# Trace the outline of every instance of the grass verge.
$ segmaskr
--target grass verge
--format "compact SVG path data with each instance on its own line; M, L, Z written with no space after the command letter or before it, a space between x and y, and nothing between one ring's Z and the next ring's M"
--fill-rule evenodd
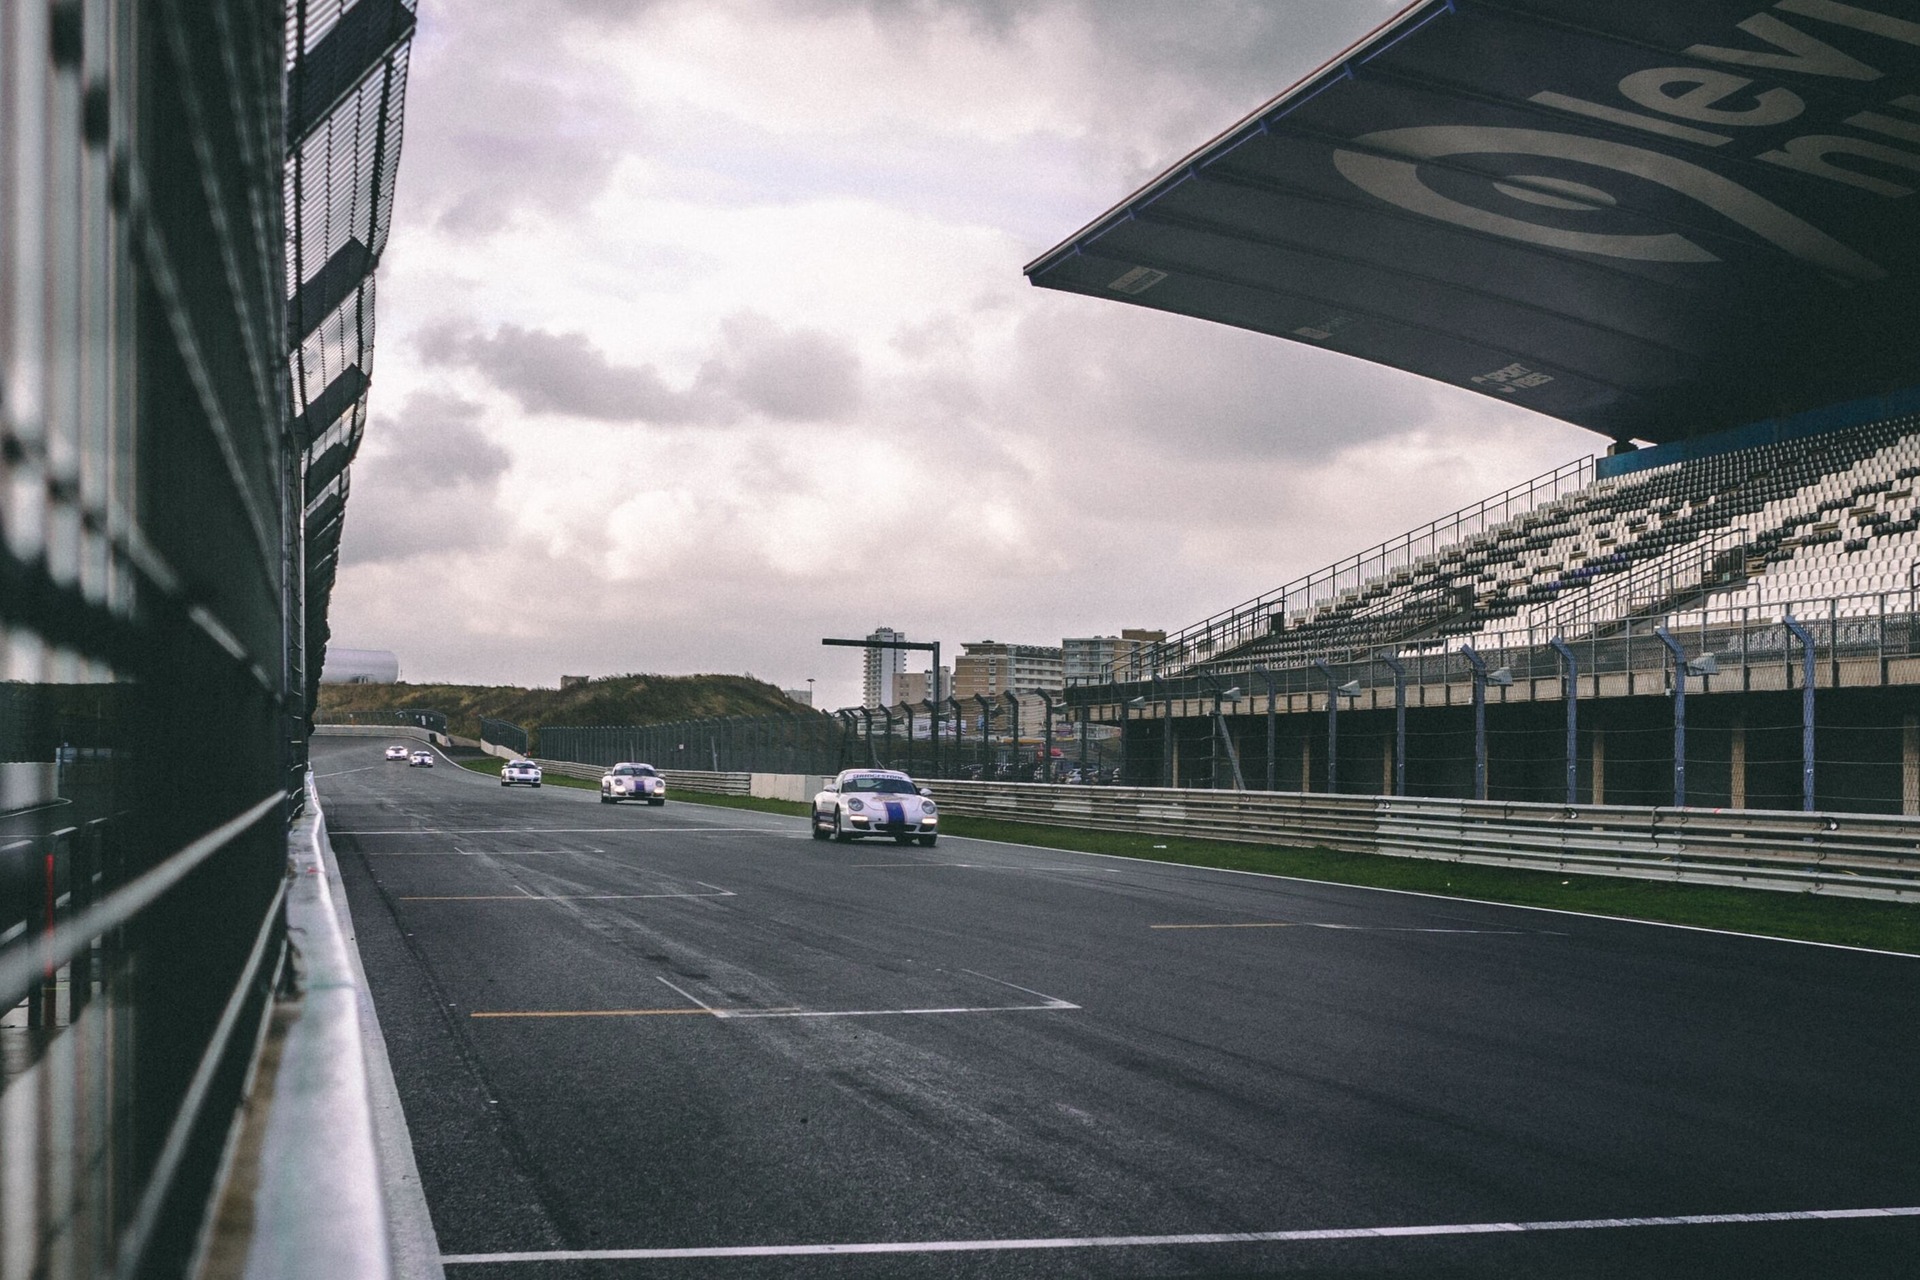
M1088 831L964 817L942 817L945 834L1285 876L1325 882L1401 890L1894 951L1920 955L1920 904L1525 870L1314 849L1292 849L1137 834Z
M1920 904L1558 873L1311 849L1294 849L1128 833L1101 832L946 815L941 822L944 834L1181 864L1264 873L1330 883L1408 891L1869 948L1920 955ZM675 801L803 817L810 806L802 802L681 792L672 795ZM554 777L552 781L585 786L595 785Z

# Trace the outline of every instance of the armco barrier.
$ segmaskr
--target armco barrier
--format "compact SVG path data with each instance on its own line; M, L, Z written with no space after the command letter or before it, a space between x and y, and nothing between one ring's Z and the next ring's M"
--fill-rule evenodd
M1142 833L1298 848L1312 848L1593 875L1737 886L1838 896L1920 901L1920 821L1902 817L1779 811L1559 805L1298 793L929 781L943 814L1083 829ZM751 795L755 774L700 771L663 771L671 790ZM602 767L542 760L543 766L571 777L598 778Z
M951 782L928 783L946 815L1295 847L1309 847L1555 871L1920 902L1920 824L1910 819L1850 814L1553 805L1309 794Z
M681 770L659 770L667 782L670 797L675 790L707 794L746 796L750 794L751 774L740 772ZM608 766L542 759L536 759L542 770L581 780L596 781L607 772Z

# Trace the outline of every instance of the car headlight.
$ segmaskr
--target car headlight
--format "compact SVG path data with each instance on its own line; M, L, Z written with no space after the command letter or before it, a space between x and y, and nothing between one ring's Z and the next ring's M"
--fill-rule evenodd
M865 807L862 801L856 798L849 798L846 803L849 809L856 812L862 811Z
M928 815L932 815L936 813L937 809L933 800L923 800L923 812Z

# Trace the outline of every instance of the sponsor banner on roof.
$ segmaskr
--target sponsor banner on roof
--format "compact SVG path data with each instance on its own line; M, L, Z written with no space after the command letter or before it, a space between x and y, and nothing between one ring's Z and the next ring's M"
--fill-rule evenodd
M1920 384L1920 347L1911 313L1920 267L1920 12L1907 0L1740 0L1437 0L1419 5L1026 269L1034 283L1229 323L1418 373L1619 437L1665 441Z

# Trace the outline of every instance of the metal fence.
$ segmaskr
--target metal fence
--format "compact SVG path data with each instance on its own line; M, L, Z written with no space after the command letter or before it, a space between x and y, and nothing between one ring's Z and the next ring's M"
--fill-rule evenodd
M335 711L316 713L315 724L376 726L385 725L426 729L443 735L448 733L449 717L442 711L426 708L356 711Z
M525 729L508 721L486 716L480 716L480 740L483 744L492 744L524 757L531 752L530 737Z
M868 765L900 769L918 777L960 777L1043 780L1049 777L1110 781L1120 765L1120 740L1111 728L1072 721L1051 695L1012 694L976 705L943 701L937 723L929 703L762 717L715 718L644 726L545 726L537 730L536 748L542 757L603 765L632 760L670 769L827 775L844 768Z
M359 39L370 17L412 12L400 3L123 0L15 0L0 6L0 386L0 1013L0 1269L34 1277L181 1275L193 1270L241 1094L289 946L283 918L288 821L302 804L307 720L351 447L322 464L325 400L305 384L306 315L329 323L345 269L314 293L309 250L390 197L397 130L379 164L310 164L287 196L287 155L335 121L342 102L391 60ZM397 124L398 85L386 74L382 110ZM343 325L370 342L369 314Z
M1305 847L1610 876L1750 887L1807 893L1920 901L1920 821L1851 814L1755 812L1731 813L1641 807L1534 805L1382 797L1213 792L1146 788L1042 787L944 782L933 787L944 815L1289 847Z

